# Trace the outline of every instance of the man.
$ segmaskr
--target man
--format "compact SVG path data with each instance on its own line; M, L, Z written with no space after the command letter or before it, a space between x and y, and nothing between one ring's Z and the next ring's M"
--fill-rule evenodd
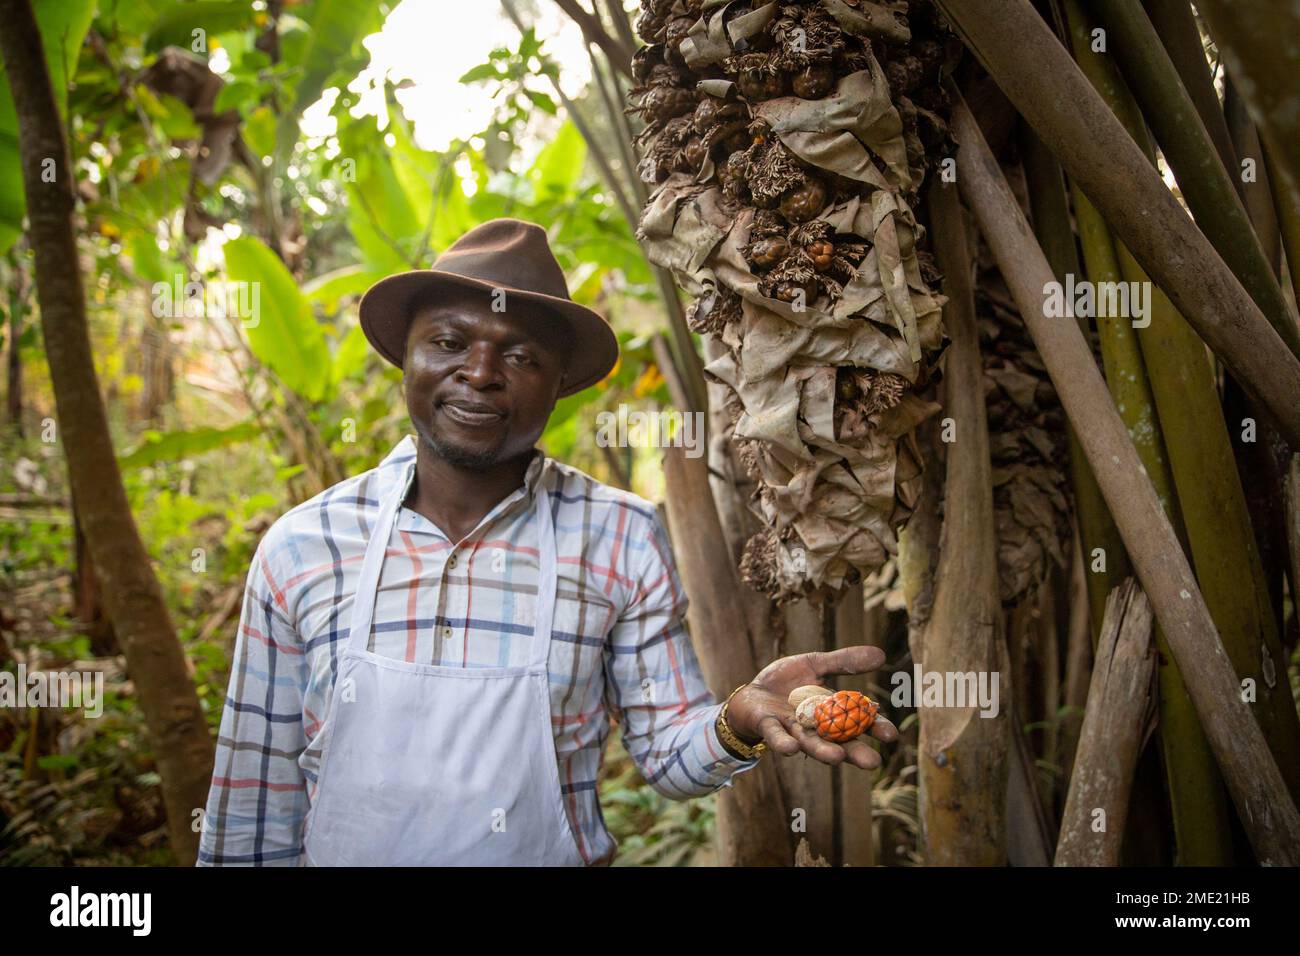
M572 302L541 227L501 218L470 230L428 269L389 277L368 290L359 308L366 337L386 359L402 368L407 408L419 440L404 438L377 467L334 486L279 518L260 543L249 574L199 853L199 865L585 865L609 863L616 848L603 823L595 785L612 714L620 722L625 745L650 785L673 800L708 794L757 764L766 749L873 769L880 759L863 739L837 746L808 733L794 721L786 696L795 687L880 667L882 652L865 647L779 659L719 706L705 686L683 624L687 604L665 534L651 503L546 457L534 448L557 401L605 378L617 359L617 340L601 316ZM890 742L897 731L882 719L873 736Z

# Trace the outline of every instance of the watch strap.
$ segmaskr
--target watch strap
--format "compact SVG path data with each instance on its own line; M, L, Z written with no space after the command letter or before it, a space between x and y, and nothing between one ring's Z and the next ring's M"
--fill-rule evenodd
M761 758L767 751L766 742L760 741L753 745L743 742L727 721L727 714L732 698L748 684L742 684L729 695L718 716L716 723L716 727L720 741L726 750L738 759L753 760Z

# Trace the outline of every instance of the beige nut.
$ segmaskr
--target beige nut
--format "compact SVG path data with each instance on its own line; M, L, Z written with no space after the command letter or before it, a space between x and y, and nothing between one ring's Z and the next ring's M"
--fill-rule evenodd
M816 685L804 685L794 689L789 695L788 700L791 707L797 709L804 700L813 696L824 697L833 695L833 691L827 688Z
M817 694L806 697L796 708L795 717L800 725L811 730L815 730L817 726L817 720L815 714L817 707L830 696Z

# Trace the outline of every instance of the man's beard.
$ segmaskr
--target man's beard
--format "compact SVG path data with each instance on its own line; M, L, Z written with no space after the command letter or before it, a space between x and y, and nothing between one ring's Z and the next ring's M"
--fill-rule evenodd
M421 432L420 437L435 455L440 459L455 467L472 471L487 471L499 462L499 453L506 440L505 434L493 447L477 450L467 448L448 441L431 430L426 434Z

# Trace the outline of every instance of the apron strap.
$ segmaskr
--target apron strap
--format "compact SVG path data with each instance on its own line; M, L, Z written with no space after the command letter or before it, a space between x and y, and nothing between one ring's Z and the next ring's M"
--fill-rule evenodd
M400 478L387 498L381 501L379 513L369 538L354 599L349 636L349 646L362 651L369 650L377 592L384 560L401 505L410 486L416 463L413 458L405 467Z
M529 667L546 672L552 633L553 616L558 593L558 557L549 495L539 475L535 496L536 521L539 531L538 566L539 570L535 620Z
M407 465L389 497L382 501L379 514L367 544L353 605L349 635L349 646L362 651L370 650L375 608L384 558L402 503L409 489L416 463L413 459ZM535 620L528 668L545 670L548 659L555 605L558 593L557 552L549 495L539 476L534 498L535 522L539 530L538 563L539 570Z

